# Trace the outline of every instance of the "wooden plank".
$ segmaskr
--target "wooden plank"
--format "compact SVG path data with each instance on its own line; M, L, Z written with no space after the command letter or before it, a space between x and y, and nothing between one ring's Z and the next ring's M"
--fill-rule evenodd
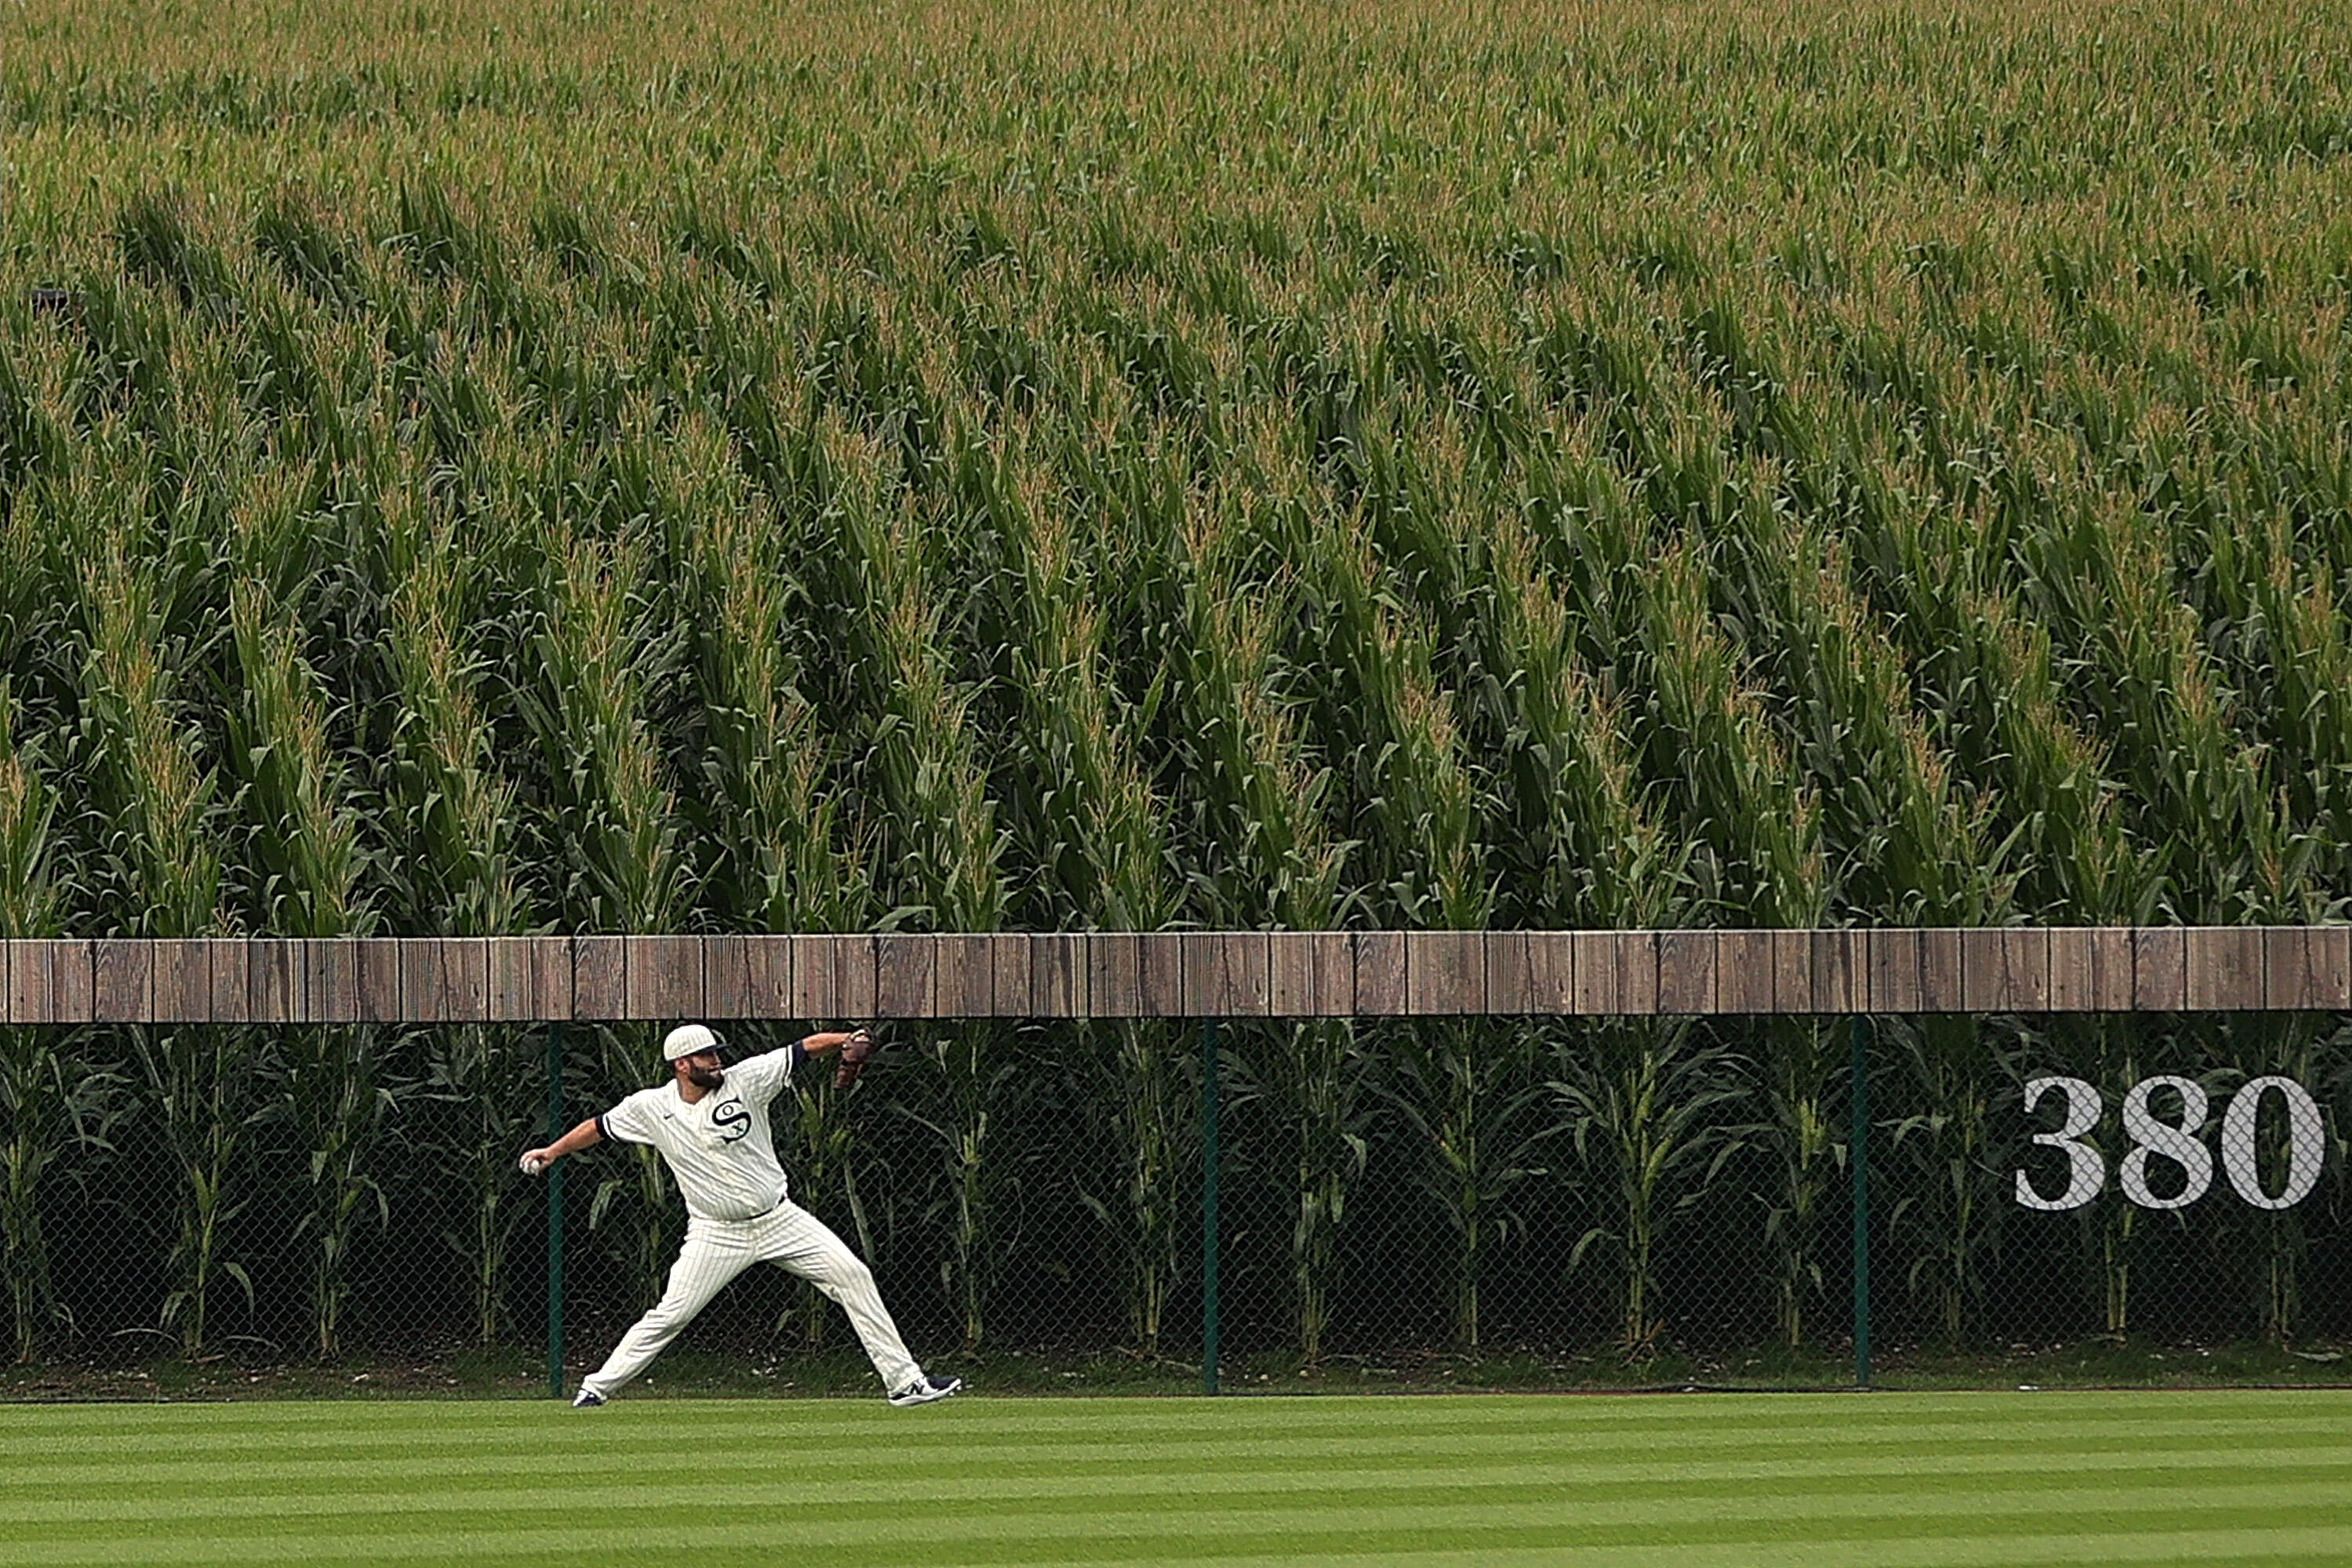
M5 1021L12 1025L42 1025L53 1021L49 944L44 940L9 940L0 945L5 949L0 959L5 969Z
M84 1024L94 1018L95 989L94 952L88 939L52 939L49 942L52 1022L58 1024Z
M338 957L352 943L333 936L305 937L286 942L295 980L291 987L299 1004L293 1016L297 1023L352 1023L348 1018L331 1018L331 1007L347 1006L351 990L351 964Z
M835 1019L856 1022L877 1016L880 984L879 952L875 936L862 933L835 934L825 939L831 946Z
M402 986L401 943L395 939L370 938L354 942L355 995L353 1009L355 1021L396 1022L404 1018Z
M2132 932L2134 1010L2145 1012L2178 1012L2188 1006L2186 936L2183 927L2137 928Z
M2042 928L2005 928L2000 932L2003 982L2011 1000L2007 1005L2011 1009L2041 1013L2048 1008L2051 982L2050 931Z
M1811 933L1813 1012L1822 1014L1853 1014L1867 1010L1866 976L1857 968L1857 945L1850 930L1818 930Z
M1027 941L1029 1016L1040 1018L1084 1018L1093 1016L1086 993L1089 937L1084 932L1034 933Z
M2095 960L2087 928L2053 928L2045 934L2049 948L2048 992L2050 1005L2054 1012L2070 1013L2095 1011L2090 1003L2096 990Z
M790 1005L787 1016L818 1022L843 1017L866 1017L872 1016L871 1006L853 1014L837 1007L835 972L841 950L835 937L824 933L791 936L788 972Z
M702 936L703 995L699 1016L708 1021L735 1020L759 1016L751 994L750 963L750 938L740 933L717 933Z
M529 937L533 991L541 1021L566 1020L576 1016L576 954L572 939L557 936Z
M247 942L247 1017L254 1023L277 1024L308 1021L307 978L300 964L297 942L283 938L256 938Z
M596 1021L618 1020L627 1016L625 939L607 934L572 937L573 996L572 1015L576 1019Z
M2089 928L2088 939L2092 952L2092 983L2091 1011L2120 1013L2131 1011L2133 999L2134 963L2130 931L2124 927Z
M1227 942L1231 932L1183 932L1176 938L1179 948L1182 1016L1217 1020L1234 1016L1233 987L1229 972Z
M463 977L453 971L460 961L449 939L407 939L400 942L402 1010L409 1020L426 1023L452 1023L467 1021Z
M992 994L993 1016L1018 1018L1033 1016L1035 1004L1032 992L1032 945L1037 939L1034 933L999 933L989 939L989 960L992 973Z
M956 933L936 937L934 990L940 1016L974 1018L998 1016L998 945L1009 939L992 934ZM1025 1007L1025 956L1024 952L1022 985L1009 1012L1015 1016Z
M430 940L400 939L395 946L400 975L401 1015L410 1021L435 1024L444 1021L444 988L437 942Z
M1476 931L1418 931L1404 933L1407 1013L1413 1016L1476 1016L1486 1011L1484 933Z
M1528 933L1513 931L1495 931L1483 933L1485 965L1485 1012L1491 1016L1526 1016L1534 1012Z
M1963 996L1967 1012L2041 1012L2047 1007L2051 983L2049 933L2041 928L1990 928L1963 931L1961 952Z
M2273 1011L2352 1011L2352 926L2276 927L2264 931L2264 969L2267 1006Z
M1180 938L1186 1016L1204 1018L1265 1017L1269 1010L1270 953L1265 932L1219 931L1182 933Z
M1345 1017L1354 1014L1355 958L1352 936L1342 931L1288 931L1267 933L1267 1005L1270 1016L1292 1017Z
M1770 1014L1777 1010L1772 931L1762 930L1726 930L1715 933L1716 994L1718 1012L1739 1015Z
M1919 1011L1927 1014L1958 1014L1967 1012L1963 959L1963 931L1955 928L1923 929L1918 932L1919 982Z
M1627 1016L1650 1016L1657 1015L1660 970L1657 932L1647 931L1617 931L1612 946L1618 974L1617 989L1621 1010Z
M1101 1018L1129 1018L1143 1016L1140 974L1140 938L1134 932L1096 931L1088 934L1086 954L1086 984L1091 1016Z
M2256 928L2031 928L1792 931L1003 933L946 935L649 937L18 941L6 945L0 1009L11 1020L270 1023L634 1017L1099 1016L1640 1016L1659 1010L1758 1015L1814 1012L2352 1011L2352 926ZM844 1005L842 971L867 988L866 1007Z
M935 1001L942 1016L991 1017L998 1016L996 956L992 947L1003 938L992 934L940 934L935 942ZM1025 995L1014 998L1013 1010L1016 1014L1025 1003Z
M239 939L217 938L205 940L203 946L209 984L208 1020L218 1024L247 1022L247 986L248 966L247 942Z
M888 933L873 938L876 956L876 1000L873 1016L878 1018L930 1018L938 1016L936 986L938 942L933 935L916 933Z
M1225 934L1224 961L1229 1011L1225 1016L1233 1017L1265 1017L1271 1012L1270 948L1264 931L1239 931Z
M212 1020L212 990L208 945L201 939L160 939L149 943L152 966L151 991L154 1023L201 1023Z
M1567 931L1534 931L1526 933L1528 1014L1539 1016L1562 1016L1575 1011L1575 952L1573 933Z
M784 1020L801 1018L793 994L793 966L799 949L799 939L788 935L762 933L738 938L737 958L721 958L721 968L740 959L743 1007L740 1017L763 1020Z
M1392 1016L1404 1015L1407 1007L1407 957L1404 933L1398 931L1359 931L1349 933L1357 1016Z
M1269 1012L1276 1017L1307 1017L1323 1016L1318 1005L1321 994L1318 983L1320 958L1314 933L1291 931L1270 932L1267 939Z
M2049 948L2048 1005L2053 1012L2121 1012L2130 1010L2132 965L2128 931L2120 928L2051 928L2046 933Z
M626 937L623 940L626 1017L633 1020L671 1023L699 1021L705 1010L702 942L698 936L667 934Z
M1717 1010L1715 932L1706 930L1661 931L1656 935L1658 1012L1668 1015L1711 1015Z
M1969 928L1960 932L1961 1012L1980 1013L1996 1010L2005 1006L2008 999L2002 986L2002 952L1999 928Z
M1918 1011L1922 991L1919 933L1911 928L1866 929L1856 932L1867 1010L1874 1014L1911 1014Z
M1180 1017L1187 1016L1184 974L1184 952L1182 933L1152 932L1137 935L1138 1016Z
M359 942L352 938L304 939L296 943L298 963L303 971L303 1021L319 1024L358 1022L359 1002Z
M93 943L94 992L93 1017L100 1021L133 1022L149 1020L155 1016L152 991L152 951L149 942L134 939L100 939Z
M482 938L484 971L484 1017L490 1022L530 1021L541 1017L535 984L537 973L530 939L512 936Z
M1810 931L1796 930L1777 930L1769 933L1774 1009L1780 1013L1801 1016L1814 1013L1811 940Z
M435 942L440 955L439 971L442 987L441 1006L443 1020L449 1023L481 1023L488 1017L488 939L478 937L446 937Z
M2210 927L2191 929L2186 934L2188 1005L2191 1011L2259 1011L2265 1004L2264 942L2260 928Z
M1595 931L1571 932L1571 975L1574 993L1573 1010L1577 1016L1606 1016L1618 1015L1621 1009L1621 972L1618 932Z

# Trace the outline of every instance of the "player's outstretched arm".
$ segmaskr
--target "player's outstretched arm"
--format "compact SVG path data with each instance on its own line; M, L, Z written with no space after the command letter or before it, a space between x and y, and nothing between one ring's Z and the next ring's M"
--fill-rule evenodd
M603 1140L596 1118L591 1118L583 1121L551 1144L524 1152L519 1162L521 1171L530 1175L540 1175L557 1159L592 1146Z

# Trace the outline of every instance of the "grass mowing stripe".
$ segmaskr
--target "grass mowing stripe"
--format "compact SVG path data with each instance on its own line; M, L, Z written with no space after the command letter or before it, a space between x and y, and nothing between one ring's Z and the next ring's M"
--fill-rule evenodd
M2352 1453L2315 1459L2309 1447L2275 1449L2234 1445L2222 1448L2154 1455L2134 1450L2121 1467L2117 1456L2014 1447L1956 1455L1936 1453L1854 1455L1830 1448L1804 1458L1597 1462L1575 1455L1539 1461L1538 1470L1587 1487L1671 1487L1703 1483L1795 1482L1820 1476L1900 1479L1916 1474L1979 1479L2030 1487L2082 1474L2196 1475L2210 1472L2221 1453L2230 1468L2314 1468L2336 1475L2352 1468ZM290 1481L341 1482L346 1476L396 1477L422 1485L493 1473L502 1476L543 1475L553 1482L581 1486L636 1482L652 1474L668 1475L674 1487L713 1489L763 1484L791 1461L788 1453L757 1468L668 1465L651 1458L593 1465L561 1452L516 1453L492 1462L481 1457L320 1463L226 1465L194 1459L145 1465L47 1467L34 1482L0 1486L0 1500L21 1491L41 1496L60 1487L184 1488ZM1258 1451L1239 1461L1186 1464L1182 1473L1197 1480L1257 1477L1279 1467L1361 1465L1362 1455L1296 1444L1280 1451ZM813 1502L875 1495L890 1479L881 1475L851 1482L795 1481L794 1496ZM1133 1451L1103 1473L1116 1489L1151 1456ZM1493 1463L1448 1450L1446 1459L1493 1474ZM1047 1468L1024 1476L1075 1477L1079 1472ZM1426 1461L1403 1469L1413 1476L1430 1473ZM906 1482L907 1496L921 1495L921 1482ZM1005 1472L992 1463L986 1474L1002 1478Z
M2102 1528L1986 1532L1967 1529L1967 1513L1927 1516L1907 1535L1822 1535L1801 1521L1769 1532L1683 1530L1664 1518L1633 1531L1591 1531L1573 1521L1472 1524L1436 1532L1408 1531L1352 1515L1337 1528L1316 1528L1304 1518L1260 1531L1196 1524L1175 1532L1013 1532L986 1540L900 1517L848 1542L806 1532L797 1519L767 1521L767 1530L633 1520L610 1529L545 1523L535 1514L462 1530L248 1540L77 1540L9 1553L11 1563L236 1563L249 1561L513 1561L525 1554L604 1561L674 1561L684 1554L772 1549L800 1563L1076 1563L1079 1561L1162 1561L1201 1563L1436 1561L1559 1561L1563 1563L1803 1563L1813 1568L1899 1568L1906 1563L2115 1563L2118 1561L2187 1561L2225 1564L2279 1559L2342 1564L2352 1531L2343 1521L2273 1527L2257 1518L2219 1522L2202 1516L2160 1516Z
M296 1519L395 1529L418 1514L530 1516L550 1528L604 1521L621 1528L677 1504L675 1487L649 1486L621 1491L489 1487L435 1494L217 1494L206 1497L75 1498L9 1511L0 1525L88 1525L121 1539L149 1538L152 1525L208 1521L214 1534L277 1534ZM1351 1481L1336 1487L1301 1477L1294 1484L1215 1493L1220 1519L1279 1512L1290 1525L1336 1524L1359 1516L1415 1530L1500 1527L1547 1518L1585 1528L1653 1526L1689 1502L1687 1490L1601 1497L1559 1485L1491 1485L1473 1480L1407 1488ZM2185 1502L2177 1485L2080 1486L1972 1500L1952 1523L2049 1516L2075 1521L2188 1519L2221 1509L2253 1515L2294 1506L2305 1517L2340 1517L2349 1506L2340 1476L2201 1487ZM1051 1521L1083 1510L1082 1531L1101 1525L1120 1534L1184 1528L1201 1513L1197 1494L1162 1487L1140 1495L980 1492L963 1499L968 1509L987 1508L990 1536L1014 1526L1060 1534ZM1925 1487L1714 1498L1708 1502L1709 1528L1801 1519L1838 1522L1847 1527L1944 1517L1949 1503L1937 1489ZM698 1525L759 1527L791 1509L809 1517L794 1528L795 1540L846 1543L889 1518L903 1499L832 1503L817 1513L788 1487L771 1493L695 1504ZM933 1525L938 1539L953 1541L972 1533L963 1521L950 1518ZM220 1531L218 1521L247 1521L247 1531ZM1313 1507L1298 1507L1298 1493L1313 1490Z
M420 1421L408 1407L376 1405L323 1407L342 1412L335 1423L261 1424L215 1419L216 1406L107 1406L118 1415L103 1428L78 1434L68 1422L90 1408L0 1406L0 1437L14 1430L37 1431L45 1449L121 1441L120 1411L150 1412L156 1441L167 1443L187 1430L226 1440L243 1436L283 1445L343 1445L378 1431L403 1442L419 1431L438 1440L504 1443L516 1432L588 1434L642 1422L687 1422L718 1437L753 1436L782 1431L915 1447L953 1444L971 1427L989 1425L989 1412L1027 1403L970 1399L949 1411L898 1415L895 1421L843 1423L815 1402L645 1401L593 1413L575 1413L549 1405L476 1406L500 1413L452 1432L445 1420ZM1365 1431L1363 1413L1418 1405L1435 1407L1413 1429L1453 1438L1502 1440L1570 1426L1597 1440L1654 1442L1705 1438L1730 1417L1747 1426L1748 1410L1689 1415L1670 1423L1627 1420L1612 1401L1521 1399L1530 1409L1509 1420L1450 1417L1436 1401L1334 1398L1310 1402L1350 1409L1350 1419L1289 1418L1267 1402L1198 1403L1179 1420L1167 1417L1173 1401L1102 1400L1086 1402L1090 1411L1118 1410L1123 1429L1152 1441L1232 1441L1250 1436L1349 1435ZM1898 1399L1815 1401L1792 1397L1754 1411L1753 1441L1790 1443L1832 1431L1861 1442L1884 1435L1908 1440L1926 1431L1958 1436L1988 1430L1978 1413L1921 1410L1906 1420L1883 1415ZM2044 1427L2160 1435L2230 1430L2245 1423L2245 1414L2120 1412L2055 1396L2021 1400L2002 1412L2001 1431ZM2339 1397L2260 1411L2266 1427L2330 1430L2352 1410L2352 1399ZM1026 1439L1049 1446L1057 1436L1097 1436L1103 1416L1087 1421L1022 1422ZM1704 1400L1651 1401L1689 1406Z
M1591 1501L1686 1499L1694 1483L1769 1480L1776 1495L1826 1500L1851 1493L1857 1479L1871 1480L1873 1497L1903 1493L1906 1480L1939 1484L1953 1477L1999 1481L2004 1496L2047 1498L2090 1488L2103 1492L2141 1489L2177 1493L2184 1469L2196 1474L2201 1490L2239 1483L2352 1489L2352 1457L2324 1465L2256 1463L2261 1456L2232 1456L2225 1467L2207 1461L2048 1469L2027 1461L2002 1471L1962 1471L1921 1466L1860 1473L1832 1464L1786 1477L1707 1476L1684 1469L1633 1480L1599 1478L1556 1461L1496 1467L1426 1464L1408 1469L1344 1469L1336 1484L1328 1469L1311 1467L1213 1477L1196 1470L1096 1478L966 1476L959 1481L959 1497L972 1502L1013 1502L1034 1498L1108 1500L1108 1507L1166 1497L1197 1498L1212 1479L1217 1498L1367 1494L1407 1503L1470 1492L1498 1499L1572 1494ZM376 1471L348 1477L283 1478L236 1483L233 1496L250 1503L296 1507L331 1479L338 1508L355 1510L419 1493L440 1499L538 1478L540 1486L598 1499L676 1497L683 1485L708 1494L773 1500L799 1509L899 1506L935 1499L937 1480L880 1474L865 1479L728 1481L647 1480L640 1474L583 1474L551 1465L531 1470ZM125 1486L64 1489L89 1494L58 1498L55 1488L0 1502L0 1521L159 1515L184 1510L199 1516L226 1491L219 1481L184 1480L166 1487L137 1479Z
M1437 1429L1550 1427L1572 1410L1578 1419L1615 1426L1716 1426L1727 1416L1768 1413L1775 1422L1801 1416L1848 1426L1876 1422L1907 1428L1936 1420L1980 1421L1987 1407L1999 1407L2005 1421L2042 1406L2063 1405L2073 1417L2174 1425L2242 1419L2245 1413L2339 1412L2352 1403L2352 1390L2206 1390L2163 1391L1974 1392L1889 1394L1518 1394L1231 1396L1213 1402L1189 1398L1118 1396L1022 1401L1024 1431L1094 1431L1104 1407L1121 1409L1134 1428L1194 1427L1226 1430L1257 1425L1303 1430L1356 1427L1364 1410L1422 1406L1418 1423ZM347 1429L359 1412L383 1424L439 1427L455 1404L477 1414L474 1427L541 1426L551 1419L590 1423L653 1411L690 1412L702 1422L767 1421L785 1414L798 1425L908 1436L1003 1405L981 1394L910 1414L862 1399L625 1399L601 1412L572 1414L552 1400L367 1400L0 1405L0 1429L31 1424L46 1433L79 1426L112 1430L124 1412L217 1428L288 1432L310 1426L331 1434ZM2153 1414L2149 1396L2159 1392L2168 1409Z
M955 1422L938 1417L919 1429L851 1431L794 1420L792 1405L779 1404L755 1418L715 1419L689 1402L646 1405L630 1413L562 1414L533 1423L420 1430L357 1415L340 1431L291 1434L163 1426L151 1434L38 1432L39 1447L48 1454L115 1454L142 1440L167 1449L193 1437L273 1455L298 1453L337 1456L373 1447L397 1450L420 1440L445 1447L505 1447L520 1439L562 1445L568 1448L635 1447L644 1426L688 1426L719 1444L816 1437L834 1443L887 1444L895 1452L957 1448L994 1422L989 1412L1018 1405L974 1400ZM1160 1426L1106 1400L1100 1408L1119 1411L1119 1427L1129 1445L1157 1447L1210 1445L1239 1449L1252 1444L1311 1440L1396 1445L1426 1436L1455 1443L1512 1445L1533 1435L1571 1430L1591 1446L1643 1447L1717 1447L1722 1422L1631 1430L1571 1411L1544 1422L1505 1428L1433 1422L1411 1438L1390 1436L1384 1425L1360 1419L1338 1427L1286 1423ZM1735 1415L1748 1446L1758 1450L1811 1446L1828 1439L1860 1449L1885 1443L1990 1441L2015 1434L2100 1437L2110 1441L2227 1436L2244 1427L2245 1420L2098 1419L2091 1413L2042 1404L2033 1415L2008 1415L2001 1421L1924 1419L1905 1425L1869 1426L1790 1411L1753 1423ZM1093 1427L1045 1433L1022 1426L1007 1436L1007 1457L1027 1451L1049 1458L1097 1448L1103 1415ZM2330 1439L2352 1410L2349 1401L2332 1409L2259 1416L2263 1430L2275 1439L2293 1435ZM1363 1400L1366 1412L1387 1408Z

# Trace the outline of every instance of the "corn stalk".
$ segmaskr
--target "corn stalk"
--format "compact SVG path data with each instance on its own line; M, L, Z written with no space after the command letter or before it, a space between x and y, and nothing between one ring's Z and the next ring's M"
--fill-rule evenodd
M87 1175L92 1163L111 1152L110 1131L121 1111L119 1073L89 1060L86 1047L68 1060L57 1030L15 1026L0 1029L0 1111L5 1111L5 1141L0 1141L0 1270L6 1279L16 1360L21 1364L36 1360L56 1329L70 1326L56 1299L40 1211L44 1178L61 1159L72 1158L68 1177ZM55 831L56 803L37 751L17 745L12 733L22 721L22 709L5 678L0 678L0 938L19 939L54 936L63 902L54 874L59 847Z
M677 929L691 900L674 787L646 709L658 662L676 652L668 638L656 635L648 542L642 523L628 521L608 540L559 516L542 521L537 647L543 673L517 700L542 749L558 835L570 865L563 905L577 929L661 932ZM590 1207L593 1230L623 1217L622 1250L646 1300L656 1298L674 1243L675 1194L651 1150L637 1149L629 1173L601 1182ZM640 1029L597 1029L602 1058L600 1092L612 1095L645 1080L651 1058ZM550 456L552 471L566 472L562 456Z
M1142 714L1124 710L1112 679L1093 576L1048 471L1014 453L997 462L973 452L961 487L987 516L1007 563L1001 621L1013 656L1012 687L1020 696L1013 763L1030 784L1013 823L1015 840L1040 871L1033 892L1045 922L1150 931L1170 923L1181 905L1161 812L1145 772L1138 737L1160 692L1150 693ZM1189 1119L1180 1068L1181 1035L1168 1024L1123 1022L1088 1032L1081 1042L1118 1154L1116 1192L1081 1195L1112 1237L1123 1260L1129 1334L1139 1355L1159 1359L1168 1296L1178 1267L1178 1188Z
M243 689L243 704L229 724L233 755L239 759L267 877L262 894L268 925L303 938L359 935L372 920L361 884L363 868L359 820L341 752L331 742L326 692L302 651L300 598L265 605L253 584L265 577L264 563L253 563L231 592L231 634ZM322 1362L340 1356L349 1257L359 1222L369 1206L382 1222L388 1200L372 1173L382 1125L394 1100L383 1080L377 1028L363 1026L346 1031L299 1026L281 1038L269 1116L292 1134L308 1173L306 1209L296 1229L309 1246L313 1348ZM243 547L275 561L289 553L280 534L301 521L262 499L241 528Z
M1177 656L1181 718L1199 752L1195 766L1203 778L1202 823L1195 841L1214 846L1220 856L1207 889L1210 919L1234 926L1314 930L1335 924L1346 848L1332 841L1323 813L1334 779L1300 733L1305 701L1281 643L1296 590L1286 582L1248 584L1240 576L1246 519L1243 513L1202 507L1184 518L1183 641ZM1320 1359L1347 1199L1365 1160L1366 1065L1347 1023L1315 1023L1268 1030L1259 1075L1297 1134L1290 1258L1297 1347L1308 1365Z
M880 489L881 443L835 430L831 437L844 478L835 515L865 701L876 721L864 769L884 810L883 837L897 907L890 919L930 922L949 931L983 931L1000 929L1009 895L1000 863L1004 845L971 718L973 690L957 681L948 658L944 598L935 591L934 566L911 507L887 498ZM935 1069L933 1101L898 1108L933 1143L943 1189L931 1208L946 1221L949 1245L941 1262L942 1284L960 1314L966 1353L974 1353L984 1341L988 1291L995 1270L994 1202L1005 1175L995 1145L1013 1075L1008 1030L969 1026L928 1033L919 1047Z
M114 826L105 849L131 900L126 923L146 934L187 938L215 929L223 859L211 824L217 787L201 737L184 716L168 656L180 647L168 634L163 573L131 556L129 531L97 509L106 502L83 490L98 536L81 574L83 736ZM247 1201L236 1190L260 1042L250 1029L184 1026L136 1030L132 1047L180 1179L171 1263L173 1283L161 1315L191 1356L210 1347L210 1312L216 1281L226 1275L251 1299L251 1281L240 1262L223 1256L224 1229Z

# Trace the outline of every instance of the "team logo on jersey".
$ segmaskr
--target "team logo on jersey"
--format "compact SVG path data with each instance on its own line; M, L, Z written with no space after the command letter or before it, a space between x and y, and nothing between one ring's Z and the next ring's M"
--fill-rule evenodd
M713 1126L719 1131L722 1141L732 1143L748 1135L752 1121L749 1111L740 1100L730 1099L712 1109L711 1119Z

